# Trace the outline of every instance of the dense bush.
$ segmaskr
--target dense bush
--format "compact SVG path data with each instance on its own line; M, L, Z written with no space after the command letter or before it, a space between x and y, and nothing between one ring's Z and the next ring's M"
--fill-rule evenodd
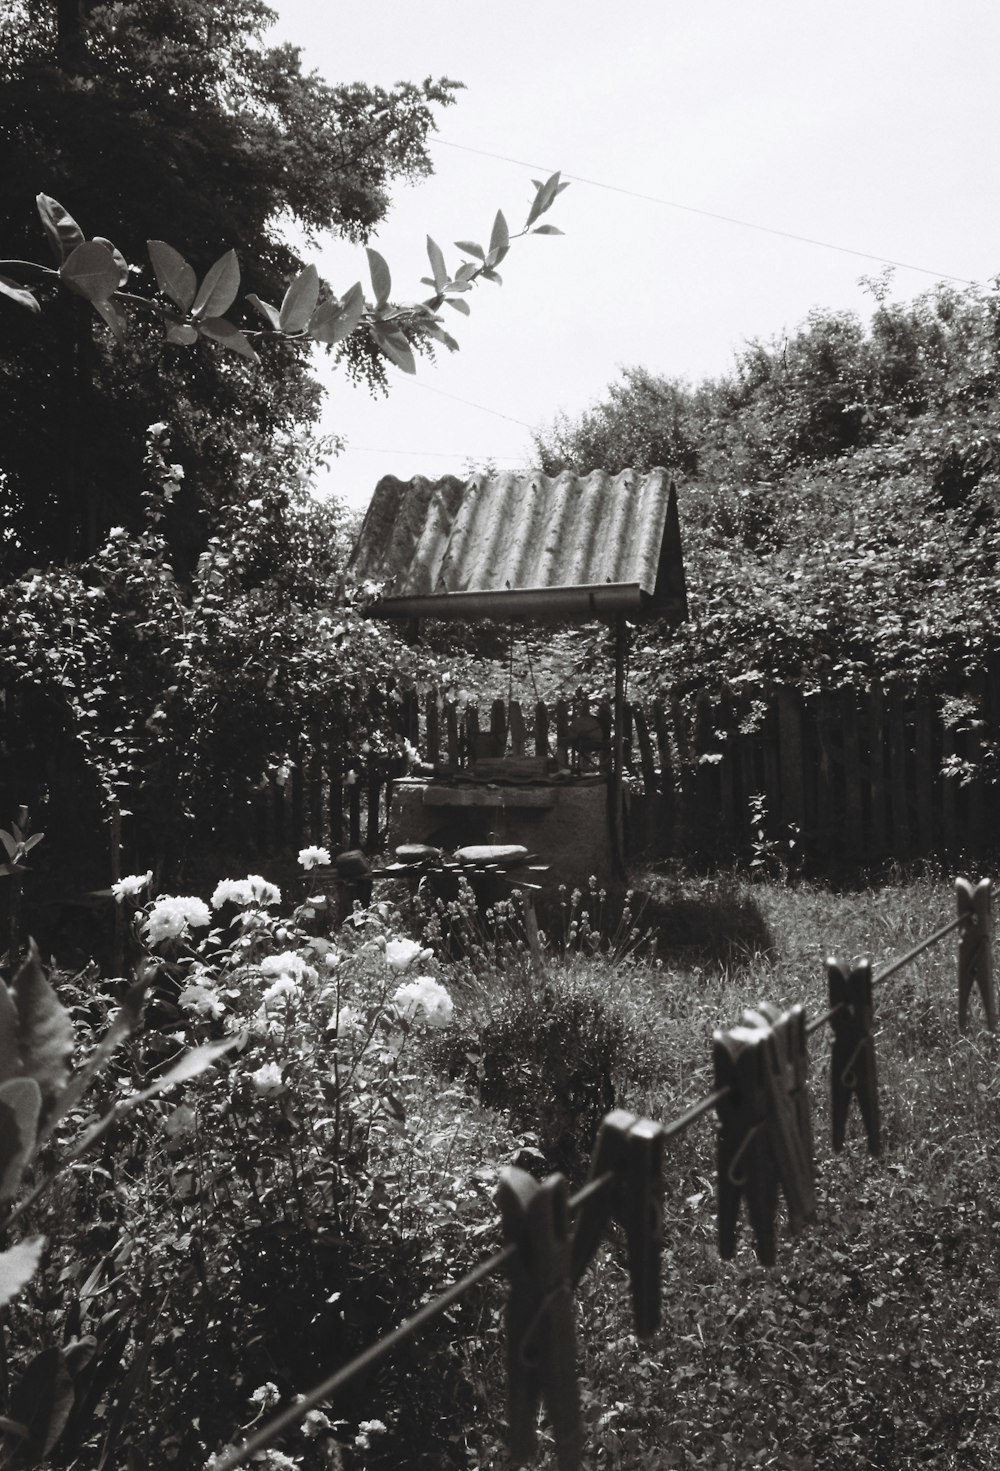
M348 767L402 748L367 698L372 668L379 667L387 684L398 659L413 673L439 673L446 662L395 643L379 624L362 618L341 592L348 540L343 511L302 500L289 507L263 493L208 546L188 583L176 576L160 527L176 471L165 425L150 429L145 529L136 537L117 527L96 554L81 564L39 569L0 588L0 679L5 689L0 728L10 761L0 791L15 812L30 787L39 795L32 817L51 834L47 852L91 857L90 887L94 887L94 831L115 805L123 815L126 848L135 867L155 866L162 882L182 871L199 849L212 853L214 824L288 763L300 739L333 743Z
M629 667L632 691L689 691L745 681L758 690L780 682L811 689L866 684L875 677L916 690L968 695L989 657L997 655L997 490L1000 485L1000 296L996 290L938 288L908 304L888 303L885 283L872 284L878 303L868 327L850 314L817 311L782 341L748 343L731 374L693 387L629 368L597 407L539 437L536 448L546 470L665 466L676 472L691 618L677 631L639 630ZM593 673L603 666L592 639L586 654L576 641L579 669Z
M435 1285L477 1258L491 1229L490 1197L498 1166L518 1155L523 1141L459 1090L441 1090L422 1061L428 1035L452 1023L453 1003L427 948L400 935L389 910L359 912L334 941L315 933L327 905L321 888L287 920L271 914L280 897L274 886L255 876L218 885L210 907L197 898L161 897L139 908L134 923L154 958L146 1024L103 1089L103 1103L128 1099L174 1063L188 1044L230 1037L236 1048L232 1065L187 1084L182 1098L110 1125L96 1159L55 1175L43 1215L50 1245L10 1332L13 1363L72 1339L92 1340L102 1370L90 1394L78 1393L71 1423L51 1453L53 1467L75 1466L128 1444L134 1464L146 1467L196 1466L265 1411L305 1391L411 1311ZM294 1441L295 1464L320 1469L348 1448L352 1465L464 1466L453 1415L475 1424L478 1400L459 1341L477 1319L472 1298L384 1371L331 1415L315 1414ZM82 1037L99 1027L111 998L93 975L58 984ZM122 902L137 903L148 877L125 883ZM40 1161L39 1170L59 1168L58 1144Z

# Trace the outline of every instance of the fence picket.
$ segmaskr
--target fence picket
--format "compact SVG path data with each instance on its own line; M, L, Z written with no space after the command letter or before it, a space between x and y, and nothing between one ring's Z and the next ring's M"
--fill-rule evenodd
M935 851L936 841L934 818L934 806L935 788L933 754L933 712L925 700L917 706L916 715L914 749L914 787L916 803L917 853L921 855L929 855Z
M805 804L801 708L798 694L793 690L783 687L777 691L777 709L779 740L779 785L782 821L786 827L794 826L801 831L805 825Z
M885 772L885 698L881 687L877 682L872 685L869 697L869 767L871 830L870 854L872 858L882 858L888 851L887 810Z
M651 799L656 795L656 770L646 711L639 705L630 706L631 716L634 722L639 751L640 765L645 795Z
M549 727L550 723L548 709L544 702L538 701L535 706L534 717L534 729L535 753L537 757L549 757Z
M887 719L889 747L889 787L893 834L892 855L903 863L912 857L912 846L906 774L907 745L903 711L897 694L893 692L889 697Z
M437 691L431 691L426 695L424 705L425 715L426 747L426 760L436 766L440 761L440 723Z
M864 852L864 835L860 738L857 699L855 691L851 688L845 688L840 691L840 717L843 734L844 814L844 824L847 855Z
M519 701L513 700L509 704L508 717L512 756L521 757L525 756L526 736L525 724L521 705Z
M453 701L446 701L444 708L444 715L446 735L447 765L454 770L460 766L460 753L459 730L456 706Z
M507 742L507 707L504 701L498 698L492 702L490 717L490 733L491 755L499 757L504 755Z
M663 851L668 854L676 853L679 847L675 830L676 814L676 794L672 748L666 712L662 702L658 701L653 706L653 716L659 764L659 793L660 797L658 821L661 832L660 843Z
M570 708L567 701L560 699L556 705L556 737L557 759L558 764L561 769L568 769L570 765L570 738L569 734L570 720Z

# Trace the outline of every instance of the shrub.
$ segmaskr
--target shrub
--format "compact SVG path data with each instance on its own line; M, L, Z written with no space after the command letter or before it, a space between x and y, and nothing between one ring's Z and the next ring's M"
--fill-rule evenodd
M138 908L141 886L123 891L136 937L154 948L156 1009L107 1084L105 1102L132 1097L177 1060L189 1043L230 1041L233 1065L187 1083L180 1101L154 1101L143 1118L111 1123L96 1161L57 1175L44 1219L51 1246L10 1330L11 1361L23 1364L46 1343L58 1357L63 1341L93 1340L98 1373L78 1396L69 1425L50 1453L52 1467L78 1465L128 1443L144 1467L199 1466L224 1443L235 1441L265 1406L290 1401L399 1322L440 1282L477 1260L492 1224L491 1189L499 1167L517 1157L522 1142L459 1089L442 1091L423 1061L429 1036L452 1024L452 1001L430 950L406 937L391 909L357 911L335 940L315 934L318 898L282 919L275 886L252 876L217 888L214 915L200 899L161 895ZM472 1298L421 1337L418 1354L397 1355L377 1384L358 1386L344 1419L310 1422L314 1434L290 1437L304 1471L328 1466L335 1447L354 1446L358 1465L466 1465L451 1432L456 1405L469 1425L477 1422L478 1380L455 1344L456 1323L470 1328L479 1303ZM82 1026L109 1005L111 989L90 978L62 988ZM363 1431L362 1421L381 1421L385 1432Z

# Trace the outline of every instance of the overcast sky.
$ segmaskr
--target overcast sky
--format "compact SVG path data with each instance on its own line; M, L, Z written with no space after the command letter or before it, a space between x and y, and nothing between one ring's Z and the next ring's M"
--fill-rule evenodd
M323 488L363 506L381 475L464 473L468 462L493 458L502 469L527 466L531 459L530 428L587 408L626 364L693 380L728 370L742 341L793 329L813 307L869 311L859 279L896 260L892 295L907 300L946 276L987 283L1000 269L1000 86L1000 7L974 0L846 0L822 6L797 0L618 0L508 0L496 7L409 0L367 0L364 5L271 0L281 17L270 38L294 41L326 80L385 84L445 74L466 84L457 105L440 114L432 180L398 188L390 217L373 242L392 266L394 299L420 299L427 233L439 242L452 269L460 258L452 241L487 238L498 206L514 230L522 224L533 193L531 179L559 169L573 182L547 217L566 234L518 241L503 266L504 286L477 285L468 318L448 313L462 351L419 366L416 380L390 367L391 396L377 401L322 366L329 392L324 427L349 441ZM332 242L309 255L340 293L359 278L369 287L364 250ZM844 248L838 251L696 213L705 211Z

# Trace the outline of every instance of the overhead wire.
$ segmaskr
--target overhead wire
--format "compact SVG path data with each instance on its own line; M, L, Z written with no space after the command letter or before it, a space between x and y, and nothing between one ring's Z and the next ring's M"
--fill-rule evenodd
M563 179L743 228L894 267L923 274L962 285L976 285L974 281L953 274L898 260L882 254L858 249L818 238L748 220L580 175L560 171ZM435 137L428 140L433 144L451 148L546 173L552 172L539 164Z
M719 222L888 266L929 276L935 279L965 286L975 285L974 280L891 257L731 215L577 174L563 172L562 177L566 180ZM552 173L546 166L438 137L431 137L430 143L544 173ZM416 380L416 386L531 430L535 427L517 418L434 386ZM424 454L428 457L475 458L441 452L398 450L377 450L367 448L360 452L404 454ZM494 459L501 458L513 463L510 456L490 456Z

